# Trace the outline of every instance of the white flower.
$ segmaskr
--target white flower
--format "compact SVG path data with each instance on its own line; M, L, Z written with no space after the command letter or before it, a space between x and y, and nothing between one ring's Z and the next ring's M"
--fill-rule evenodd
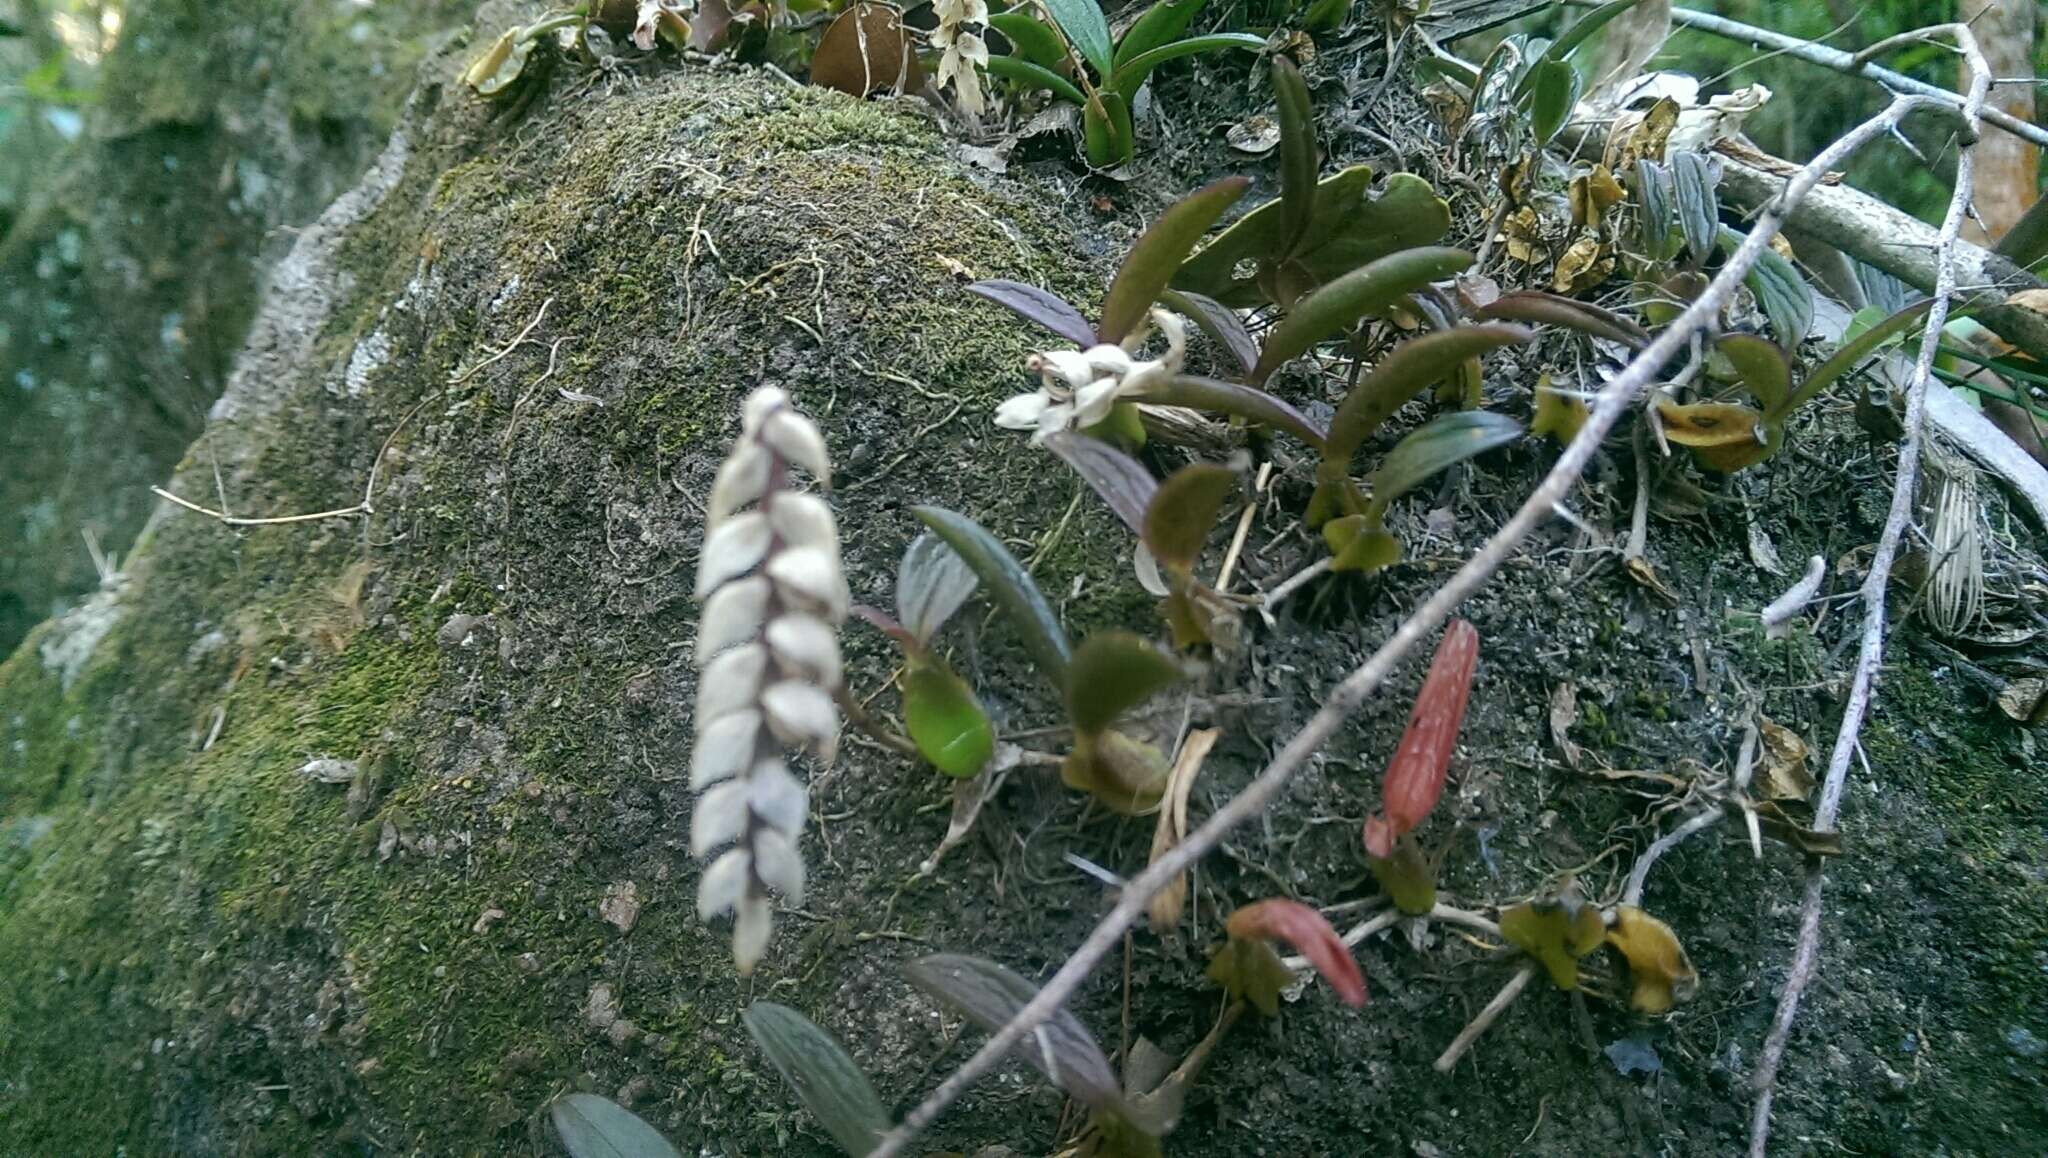
M822 498L788 489L792 467L828 482L830 467L823 436L780 389L758 388L742 407L742 431L712 486L695 588L702 605L693 659L699 671L689 783L697 798L691 815L691 855L716 855L700 877L698 903L701 920L732 912L734 959L740 972L749 972L764 954L773 930L772 893L801 904L805 872L798 841L808 804L806 791L781 758L779 746L808 749L821 763L832 761L840 722L833 697L842 677L837 631L849 604L835 519Z
M1141 327L1121 344L1101 344L1084 351L1049 351L1034 355L1026 365L1040 376L1041 384L1037 392L1010 397L998 407L993 422L1003 428L1032 430L1034 444L1062 429L1093 426L1107 419L1119 399L1136 395L1182 372L1186 341L1185 325L1178 316L1156 308L1150 312L1150 322L1165 336L1169 349L1157 360L1137 360L1133 352L1149 337L1149 327Z

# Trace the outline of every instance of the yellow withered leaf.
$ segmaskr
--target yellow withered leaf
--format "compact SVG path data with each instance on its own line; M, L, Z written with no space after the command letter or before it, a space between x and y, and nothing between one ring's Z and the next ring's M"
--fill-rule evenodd
M1626 192L1605 164L1595 165L1591 172L1573 179L1568 190L1574 223L1581 227L1593 227L1599 225L1608 209L1624 200Z
M1553 291L1562 294L1576 294L1591 289L1607 279L1615 269L1615 260L1610 250L1601 244L1597 236L1586 234L1573 243L1558 261L1553 278Z
M1609 140L1607 163L1612 170L1618 172L1628 169L1639 159L1644 158L1658 162L1664 161L1667 142L1678 122L1681 109L1675 100L1667 97L1660 99L1641 116L1627 115L1617 120Z
M1599 911L1582 900L1574 890L1568 889L1558 900L1549 902L1524 902L1501 913L1500 926L1504 938L1542 963L1555 984L1563 990L1578 988L1578 960L1601 946L1607 932Z
M1560 445L1569 443L1578 433L1589 415L1586 403L1577 396L1559 391L1552 384L1548 374L1540 375L1534 393L1533 414L1529 430L1532 435L1553 437Z
M1656 411L1669 441L1688 448L1704 467L1726 473L1751 465L1768 456L1774 450L1762 413L1751 408L1731 403L1704 403L1682 404L1661 398L1656 404Z
M1655 1014L1667 1013L1676 1003L1691 999L1697 988L1697 974L1671 927L1636 906L1619 906L1614 926L1606 931L1606 942L1616 948L1627 960L1633 986L1631 1006L1642 1013Z

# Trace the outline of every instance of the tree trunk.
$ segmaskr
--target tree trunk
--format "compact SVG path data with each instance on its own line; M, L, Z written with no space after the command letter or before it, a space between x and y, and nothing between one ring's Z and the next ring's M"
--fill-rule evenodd
M1988 98L1991 104L2029 123L2035 116L2033 52L2037 6L2034 0L1962 0L1960 18L1972 26L1992 74L2000 82ZM2013 135L1993 129L1986 132L1977 154L1975 207L1979 220L1966 222L1964 236L1983 244L1994 242L2032 205L2038 194L2039 149Z

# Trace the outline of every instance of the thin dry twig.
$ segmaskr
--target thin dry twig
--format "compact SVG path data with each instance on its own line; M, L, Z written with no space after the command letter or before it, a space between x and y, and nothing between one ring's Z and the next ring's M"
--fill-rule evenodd
M1527 986L1536 975L1538 966L1532 961L1525 963L1496 995L1450 1044L1432 1065L1440 1073L1449 1073L1460 1058Z
M382 462L396 438L410 420L434 395L415 404L392 428L373 459L363 497L357 504L344 508L289 516L257 517L236 516L201 506L158 486L149 488L154 494L181 507L212 518L228 526L257 526L290 524L374 513L373 499Z
M1596 395L1582 428L1517 512L1364 663L1331 691L1323 706L1275 756L1259 776L1184 841L1130 882L1113 908L1030 1001L876 1145L871 1158L893 1158L965 1091L1066 1002L1105 954L1118 945L1124 929L1143 913L1152 895L1218 845L1229 831L1262 812L1292 777L1384 681L1412 647L1443 623L1454 609L1479 590L1534 531L1562 504L1603 440L1665 365L1689 346L1693 338L1720 313L1797 203L1859 146L1888 130L1909 112L1938 103L1925 98L1904 97L1821 152L1788 182L1779 196L1762 209L1749 233L1703 292Z
M1835 828L1849 763L1855 752L1883 656L1887 585L1903 534L1912 517L1921 451L1921 433L1931 372L1956 286L1955 254L1961 227L1970 212L1976 144L1991 74L1971 30L1965 24L1947 24L1894 38L1874 47L1882 49L1939 36L1951 36L1969 66L1970 78L1954 191L1940 231L1936 257L1938 279L1910 384L1891 505L1860 594L1865 610L1857 661L1815 816L1815 831L1830 832ZM1824 869L1818 860L1809 863L1802 905L1799 936L1790 970L1752 1082L1757 1095L1751 1122L1750 1156L1762 1158L1766 1153L1774 1088L1801 996L1817 968ZM1894 100L1894 109L1911 98Z

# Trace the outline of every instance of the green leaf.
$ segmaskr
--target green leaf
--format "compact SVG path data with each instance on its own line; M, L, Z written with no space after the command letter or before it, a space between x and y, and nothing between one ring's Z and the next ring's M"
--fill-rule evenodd
M1113 60L1113 70L1139 55L1180 38L1195 17L1205 5L1208 0L1160 0L1145 11L1130 27L1116 47Z
M573 1158L680 1158L679 1152L648 1123L610 1100L594 1094L576 1093L556 1099L549 1107L551 1119L564 1146Z
M1810 374L1786 400L1782 410L1770 417L1781 420L1815 397L1888 342L1895 339L1918 323L1932 306L1934 300L1930 298L1908 305L1842 346Z
M1437 247L1417 247L1383 257L1332 281L1296 303L1288 315L1269 332L1258 364L1250 377L1253 384L1262 385L1278 368L1320 342L1343 333L1363 317L1383 311L1398 300L1436 280L1460 273L1471 264L1472 256L1461 250Z
M1087 98L1072 82L1042 66L1020 58L1004 55L991 55L985 67L989 73L1050 91L1060 98L1081 107L1087 103Z
M1520 424L1504 415L1485 411L1463 411L1439 417L1404 437L1380 463L1371 477L1371 494L1366 514L1377 522L1391 502L1434 474L1474 456L1515 441L1524 433Z
M1146 512L1143 531L1144 542L1159 561L1184 572L1192 568L1220 512L1221 505L1236 486L1237 473L1222 465L1196 462L1181 468L1161 483Z
M1182 57L1236 48L1256 52L1263 51L1267 45L1264 38L1244 33L1217 33L1178 40L1143 52L1118 65L1110 85L1129 101L1134 100L1137 92L1151 72L1161 64Z
M1632 178L1639 210L1638 220L1642 246L1647 257L1654 262L1671 261L1685 244L1677 219L1675 184L1671 171L1661 163L1640 157L1634 165Z
M1045 24L1023 10L992 14L987 23L1011 42L1017 56L1028 62L1050 70L1065 66L1070 58L1059 36Z
M806 1108L850 1156L864 1158L890 1128L890 1119L869 1079L833 1036L790 1007L758 1000L741 1015L745 1027Z
M1205 295L1189 291L1168 289L1161 292L1158 298L1159 303L1190 318L1205 334L1222 346L1247 373L1256 365L1259 349L1258 344L1235 311Z
M1781 413L1791 394L1792 367L1789 358L1779 346L1757 335L1736 333L1723 336L1716 344L1716 351L1726 358L1746 387L1762 404L1766 415Z
M1057 618L1029 574L1002 544L971 518L937 506L917 506L912 513L957 552L976 573L1013 622L1038 669L1059 688L1066 688L1072 648Z
M1134 243L1105 296L1098 336L1105 343L1120 342L1137 328L1204 232L1243 195L1250 179L1234 176L1209 184L1168 207Z
M1182 375L1146 388L1132 397L1147 401L1227 414L1284 431L1320 451L1324 443L1325 431L1285 400L1257 388L1205 377Z
M1533 70L1532 126L1538 148L1547 144L1565 124L1581 93L1583 82L1578 70L1568 62L1561 60L1539 61Z
M1179 666L1156 647L1132 633L1116 629L1092 634L1074 654L1065 692L1070 718L1077 732L1096 733L1105 730L1118 716L1185 677Z
M993 757L995 740L991 723L969 684L933 655L912 659L900 679L905 727L922 756L945 774L962 780L976 775Z
M1085 154L1090 165L1097 168L1112 168L1129 162L1134 155L1135 137L1128 102L1113 88L1099 87L1082 107Z
M1295 64L1284 55L1273 57L1271 75L1281 130L1281 221L1280 236L1284 239L1273 256L1284 259L1294 254L1307 234L1315 205L1319 154L1310 96L1305 81Z
M1811 325L1814 312L1813 290L1789 261L1772 249L1765 248L1745 279L1745 284L1755 296L1769 320L1779 344L1795 350L1804 339ZM1726 226L1719 230L1720 246L1725 253L1733 253L1740 245L1742 236Z
M1229 938L1214 952L1204 976L1222 987L1230 998L1248 1001L1263 1015L1270 1018L1278 1015L1281 994L1296 983L1296 977L1285 966L1271 945L1263 940Z
M1395 346L1347 395L1336 412L1324 450L1324 462L1347 464L1360 446L1400 407L1456 368L1463 361L1498 348L1527 341L1532 335L1525 328L1503 322L1461 326L1405 341Z
M1108 78L1113 70L1113 51L1110 31L1103 12L1095 0L1039 0L1069 41L1100 78Z
M1547 62L1562 62L1570 56L1590 37L1607 23L1634 7L1641 0L1612 0L1590 12L1566 30L1542 52L1535 66L1525 73L1515 89L1515 95L1519 98L1531 85L1537 69Z
M1004 966L984 958L962 954L936 954L908 963L905 974L914 987L949 1004L987 1031L996 1032L1037 995L1037 987ZM1072 1096L1095 1109L1121 1110L1123 1099L1113 1070L1095 1039L1073 1014L1061 1007L1019 1045L1015 1053Z
M1434 244L1444 236L1450 221L1448 205L1425 180L1411 173L1390 174L1378 195L1373 192L1375 171L1361 164L1341 171L1318 183L1310 223L1299 244L1290 249L1282 199L1271 201L1250 211L1219 234L1184 264L1172 283L1176 288L1205 294L1231 307L1252 308L1273 300L1254 276L1238 277L1235 272L1241 263L1256 262L1267 268L1284 261L1312 286L1326 283L1380 258L1409 248Z
M1637 323L1603 307L1541 291L1522 290L1506 293L1473 313L1473 317L1482 320L1502 320L1563 326L1597 337L1618 342L1639 350L1649 343L1649 334Z
M914 540L905 553L899 566L896 587L897 618L900 625L922 643L926 643L976 590L977 577L961 557L934 534L926 533Z
M1696 264L1704 261L1710 254L1719 230L1717 186L1721 177L1720 165L1696 152L1686 151L1671 157L1671 174L1676 214L1687 248Z

